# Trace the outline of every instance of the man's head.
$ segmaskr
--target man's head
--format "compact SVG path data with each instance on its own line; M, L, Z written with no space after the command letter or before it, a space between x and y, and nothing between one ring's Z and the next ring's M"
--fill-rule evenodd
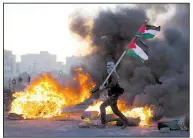
M113 61L109 61L108 63L107 61L107 70L108 74L112 71L115 65Z

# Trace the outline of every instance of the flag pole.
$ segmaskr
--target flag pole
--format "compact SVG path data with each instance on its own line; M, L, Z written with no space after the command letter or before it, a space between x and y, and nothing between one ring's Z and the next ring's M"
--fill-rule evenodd
M126 53L127 51L126 49L122 54L117 62L114 67L105 80L102 85L102 87L105 85L109 78L116 68ZM129 45L136 39L135 35L130 42ZM137 33L140 29L141 29L143 25L138 29ZM148 21L145 21L145 25L147 22Z

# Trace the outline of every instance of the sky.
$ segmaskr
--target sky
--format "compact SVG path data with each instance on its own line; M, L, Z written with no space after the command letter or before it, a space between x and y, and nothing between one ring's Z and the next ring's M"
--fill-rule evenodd
M54 4L5 4L4 7L4 49L13 51L16 56L16 60L20 62L20 56L24 54L31 53L38 53L41 51L47 51L52 54L57 54L57 61L65 62L65 57L74 55L77 48L80 44L79 40L78 40L69 32L68 26L70 14L72 14L75 10L80 9L92 16L95 16L100 8L104 9L109 7L113 8L117 5L111 4Z
M114 4L5 4L4 7L4 49L13 51L16 56L16 60L20 62L20 56L24 54L33 53L38 53L41 51L47 51L51 54L57 54L57 60L65 63L66 57L74 55L83 44L80 40L79 40L70 32L69 27L69 23L71 15L77 11L80 11L86 15L91 16L96 16L101 9L105 9L109 8L113 9L118 5ZM166 15L157 16L158 21L160 26L161 20L167 19L169 14ZM121 6L136 6L133 4L121 4ZM170 12L173 13L172 7Z

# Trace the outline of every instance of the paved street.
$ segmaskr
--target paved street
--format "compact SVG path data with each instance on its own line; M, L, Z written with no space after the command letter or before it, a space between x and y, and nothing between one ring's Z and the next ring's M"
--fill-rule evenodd
M169 133L160 133L157 129L156 127L145 128L135 127L129 127L123 130L122 130L118 127L110 125L105 129L89 128L79 128L78 125L80 121L79 117L74 120L68 121L64 121L44 120L22 120L24 121L18 120L8 120L6 117L4 120L4 136L55 136L83 136L87 137L92 136L155 136L175 136L188 137L189 133L188 132L176 131L172 131Z

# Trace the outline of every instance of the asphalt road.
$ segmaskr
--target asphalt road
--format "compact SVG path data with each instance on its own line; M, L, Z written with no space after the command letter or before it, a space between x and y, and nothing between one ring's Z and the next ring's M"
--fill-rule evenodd
M160 133L157 129L156 127L143 128L137 127L127 127L127 128L123 130L116 126L110 125L106 128L105 129L91 128L79 128L78 125L81 121L77 119L76 120L66 121L43 120L10 120L6 118L4 118L4 136L36 136L34 137L43 136L52 136L50 137L59 136L85 136L83 137L99 136L149 136L155 137L162 136L167 136L172 137L170 136L183 137L189 137L189 133L188 132L180 131L171 131L168 133Z

